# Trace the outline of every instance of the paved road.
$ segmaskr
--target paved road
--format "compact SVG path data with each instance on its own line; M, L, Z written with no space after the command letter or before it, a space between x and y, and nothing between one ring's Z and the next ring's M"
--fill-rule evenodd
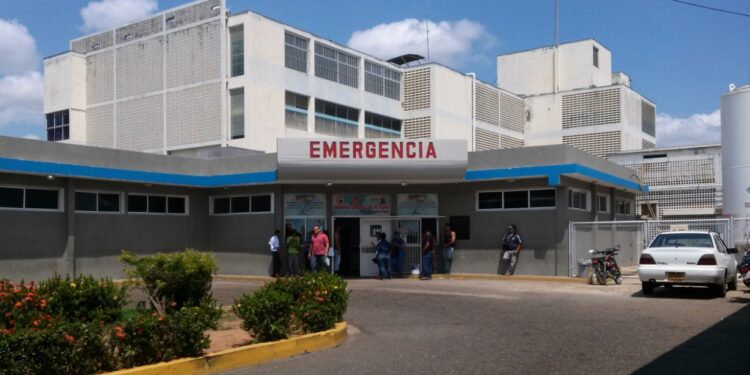
M338 348L287 359L264 365L235 371L230 374L437 374L559 373L563 374L598 373L740 373L747 349L743 347L743 335L750 335L750 291L743 287L724 299L714 298L703 289L675 288L657 291L655 297L643 298L636 280L629 280L623 285L596 286L583 284L507 281L436 280L429 281L407 280L351 280L349 284L352 290L349 308L345 318L352 326L348 341ZM227 282L215 284L216 295L226 303L241 290L248 288L247 284Z

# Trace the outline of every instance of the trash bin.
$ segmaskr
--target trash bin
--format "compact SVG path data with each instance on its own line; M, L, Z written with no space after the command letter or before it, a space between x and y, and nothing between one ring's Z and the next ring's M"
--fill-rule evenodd
M589 275L591 268L592 262L591 264L591 259L579 259L577 263L578 265L578 270L577 277L581 278L585 278L589 277Z

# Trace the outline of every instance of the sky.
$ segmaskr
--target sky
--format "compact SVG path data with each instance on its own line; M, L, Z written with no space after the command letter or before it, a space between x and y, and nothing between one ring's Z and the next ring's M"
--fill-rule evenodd
M631 87L657 105L657 142L659 147L697 144L718 143L720 134L720 96L727 91L729 83L750 84L750 18L684 5L672 0L560 0L559 38L561 42L595 38L612 52L613 71L623 71L631 77ZM295 0L226 0L230 12L250 10L331 40L385 59L403 53L426 54L425 25L430 24L430 58L464 72L476 72L479 79L493 83L497 80L495 56L554 44L555 0L428 0L421 1ZM44 138L43 91L43 57L67 51L70 40L100 30L111 28L187 2L180 0L0 0L0 135L34 138ZM689 0L696 3L750 15L750 0Z

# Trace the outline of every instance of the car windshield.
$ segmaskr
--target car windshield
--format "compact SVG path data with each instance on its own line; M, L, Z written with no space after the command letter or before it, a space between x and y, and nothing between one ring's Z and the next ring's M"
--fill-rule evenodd
M713 243L709 234L697 233L673 233L669 234L659 234L649 247L690 247L709 248L713 248Z

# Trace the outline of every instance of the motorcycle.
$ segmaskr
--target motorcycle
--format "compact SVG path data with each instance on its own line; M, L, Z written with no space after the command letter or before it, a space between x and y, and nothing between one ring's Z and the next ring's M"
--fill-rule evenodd
M739 263L737 267L738 271L740 274L740 278L746 286L750 287L750 250L745 252L745 253L742 259Z
M598 284L602 285L606 285L608 277L614 280L617 285L622 284L622 274L614 256L618 255L619 247L615 247L599 251L592 249L588 252L594 256L591 259L591 266L592 272L595 277Z

